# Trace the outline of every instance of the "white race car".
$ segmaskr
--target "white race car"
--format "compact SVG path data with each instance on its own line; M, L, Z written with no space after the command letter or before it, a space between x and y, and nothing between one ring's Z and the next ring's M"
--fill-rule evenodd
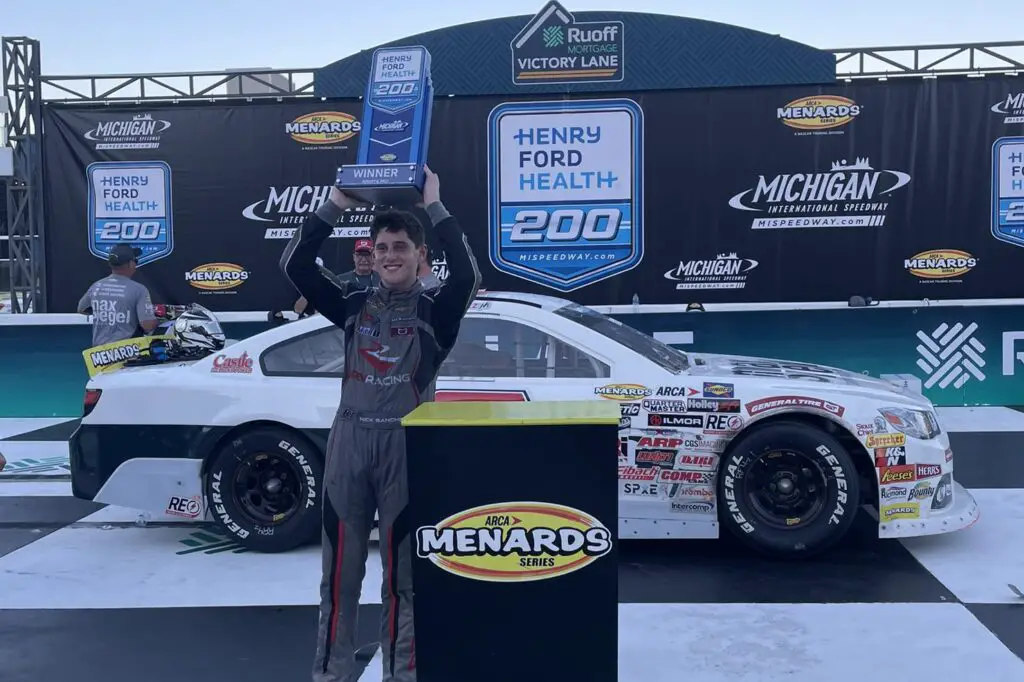
M621 538L718 538L723 525L754 550L777 555L809 555L829 547L844 535L861 506L872 508L882 539L952 532L970 526L980 514L972 495L953 480L953 455L930 400L893 384L847 371L797 362L682 352L594 310L553 297L487 291L472 302L457 343L439 371L437 401L611 400L621 405L619 471L619 533ZM324 448L339 401L344 357L343 332L318 315L269 329L197 361L126 368L94 377L87 385L83 420L70 441L74 496L170 517L215 522L244 546L263 552L284 551L319 539Z

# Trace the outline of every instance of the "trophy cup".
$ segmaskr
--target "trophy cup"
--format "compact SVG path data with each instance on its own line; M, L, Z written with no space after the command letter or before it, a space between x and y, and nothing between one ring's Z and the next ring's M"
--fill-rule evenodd
M370 77L364 99L361 139L355 164L339 167L335 185L354 198L379 206L410 207L421 201L429 139L433 98L429 52L422 46L377 48L373 53Z

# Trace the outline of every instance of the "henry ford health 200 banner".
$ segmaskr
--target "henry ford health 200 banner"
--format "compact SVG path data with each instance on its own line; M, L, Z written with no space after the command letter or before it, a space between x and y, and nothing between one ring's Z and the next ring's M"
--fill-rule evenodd
M110 249L116 244L127 244L140 248L141 254L137 264L142 265L167 257L173 250L171 170L168 164L162 161L142 162L94 162L87 166L89 249L95 257L106 260Z
M503 103L492 110L488 122L489 177L489 252L491 263L501 272L562 292L570 292L634 268L643 259L643 115L640 106L629 98L575 101Z

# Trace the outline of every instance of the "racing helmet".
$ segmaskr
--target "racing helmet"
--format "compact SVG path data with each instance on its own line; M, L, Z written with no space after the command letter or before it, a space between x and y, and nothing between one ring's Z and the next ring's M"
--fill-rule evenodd
M201 350L211 352L217 352L225 347L226 338L218 321L212 312L199 304L193 304L178 316L173 325L172 333L177 344L182 350L191 351Z

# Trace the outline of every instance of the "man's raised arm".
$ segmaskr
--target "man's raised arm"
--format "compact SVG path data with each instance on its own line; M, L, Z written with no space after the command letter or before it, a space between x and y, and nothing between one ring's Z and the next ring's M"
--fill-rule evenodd
M452 349L456 340L461 322L480 287L482 279L475 257L456 218L449 213L437 197L424 208L433 225L448 263L448 277L434 297L434 331L439 344L443 349Z
M325 276L316 262L317 256L325 240L330 236L344 209L356 205L352 200L333 186L328 199L315 212L308 215L286 247L280 261L281 270L299 292L314 308L337 326L343 329L347 316L347 299L349 295L349 285Z

